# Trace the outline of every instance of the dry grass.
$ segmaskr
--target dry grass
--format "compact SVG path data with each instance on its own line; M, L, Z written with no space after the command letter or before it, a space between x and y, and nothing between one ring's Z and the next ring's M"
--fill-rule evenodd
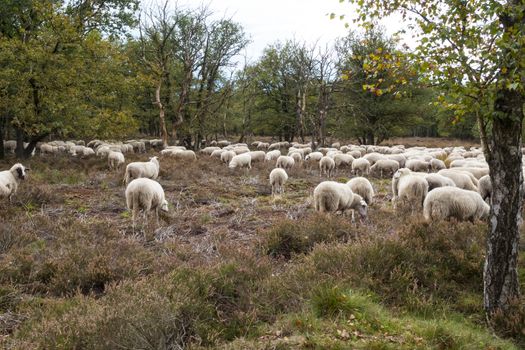
M270 346L288 348L281 330L288 329L289 336L302 337L309 333L313 335L308 346L315 348L338 347L341 341L350 341L357 347L364 347L361 339L337 332L328 340L321 335L335 332L329 327L343 327L351 315L363 315L371 311L375 318L364 317L360 333L379 348L387 348L392 339L405 341L406 348L423 347L440 347L448 341L465 344L474 339L480 344L497 348L513 347L494 338L483 327L481 309L481 267L483 256L483 224L424 224L418 217L392 211L389 180L372 180L378 196L369 211L370 221L364 225L353 225L347 217L317 215L310 206L312 190L321 180L317 170L293 169L284 195L273 199L268 181L271 165L257 163L251 171L231 171L217 160L199 155L197 162L182 162L167 158L161 159L160 181L170 204L170 212L161 218L161 228L144 227L142 232L133 235L130 216L125 207L123 172L108 172L106 161L96 158L81 160L64 157L36 157L26 162L33 170L29 179L21 185L13 204L0 203L0 346L15 348L210 348L256 348L270 339ZM466 334L424 323L410 317L441 320L446 313L457 314ZM398 328L389 310L400 311L407 317ZM128 161L147 159L148 155L130 155ZM511 336L520 331L517 313ZM335 180L346 180L345 172L340 172ZM416 329L413 337L405 336L412 326ZM7 168L11 162L0 162L0 169ZM382 327L386 327L394 338L389 339Z

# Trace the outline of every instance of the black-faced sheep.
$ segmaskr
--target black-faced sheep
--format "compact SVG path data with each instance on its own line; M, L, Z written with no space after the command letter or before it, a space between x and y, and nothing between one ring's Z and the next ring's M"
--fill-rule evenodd
M8 170L2 171L0 173L0 197L8 198L11 203L12 197L17 191L19 184L21 180L25 180L27 173L30 169L26 167L19 163L17 163Z

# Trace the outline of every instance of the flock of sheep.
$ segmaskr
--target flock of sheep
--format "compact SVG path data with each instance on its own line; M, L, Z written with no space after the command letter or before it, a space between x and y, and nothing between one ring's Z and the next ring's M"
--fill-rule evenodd
M287 170L296 167L319 168L319 176L333 177L339 170L356 175L346 183L323 181L313 190L313 207L320 212L341 212L352 211L352 220L356 210L362 219L366 219L368 206L373 203L374 189L367 177L392 178L393 205L396 210L399 206L410 207L414 213L422 211L426 220L455 218L462 221L488 218L490 206L485 201L490 200L491 186L488 166L480 149L457 147L436 148L393 146L342 145L335 143L328 147L313 148L311 144L280 142L270 144L258 141L251 144L251 148L246 144L233 144L224 140L219 142L213 141L199 152L203 155L227 164L230 169L245 169L249 172L254 162L265 162L276 165L269 177L273 195L284 194L284 186L288 179ZM81 141L54 141L40 144L36 147L40 154L68 154L78 157L98 156L107 158L109 169L120 169L125 165L125 153L142 153L151 148L157 149L162 157L170 157L191 162L197 159L196 153L181 146L172 146L162 149L162 140L132 140L116 143L93 140L86 145ZM146 220L149 213L153 212L158 223L158 210L168 211L168 206L162 186L156 181L160 169L159 158L155 155L146 162L134 162L127 164L124 175L126 203L131 212L134 230L138 213L142 211ZM0 172L0 196L11 199L29 169L18 163L9 170ZM5 146L7 150L15 150L11 140Z

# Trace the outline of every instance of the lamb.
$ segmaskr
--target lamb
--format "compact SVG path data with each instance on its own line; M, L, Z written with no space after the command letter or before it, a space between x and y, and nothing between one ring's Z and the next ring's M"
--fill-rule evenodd
M491 180L489 175L485 175L479 179L478 187L478 191L481 196L484 201L488 198L490 199L492 192L492 187Z
M396 160L388 159L379 159L374 165L370 167L370 173L375 176L380 176L378 177L383 178L383 174L387 174L389 176L387 177L393 176L394 173L400 168L400 164Z
M277 159L276 163L276 167L278 168L291 169L295 164L295 162L293 158L288 156L279 156Z
M392 201L396 210L399 201L410 201L414 204L411 208L420 208L423 206L423 202L428 192L428 183L423 177L414 174L407 168L401 168L394 174L392 182L393 196Z
M108 155L108 160L109 168L113 170L114 169L115 169L119 170L121 166L125 163L125 159L123 154L121 152L111 151L110 151Z
M358 176L367 175L370 173L370 168L371 164L370 163L367 159L363 158L356 158L352 164L352 172Z
M244 168L251 169L251 157L250 153L241 153L243 154L236 155L233 157L229 163L229 168L231 169L240 168Z
M234 157L236 156L235 152L231 150L228 150L221 153L220 158L222 162L226 163L230 163L233 158Z
M473 222L476 219L484 219L489 217L490 207L483 199L479 193L454 187L442 187L429 192L424 202L424 208L423 212L424 218L428 221L433 220L455 218L462 221L469 220Z
M280 193L280 194L284 193L284 185L286 182L288 178L288 176L285 170L281 168L276 168L271 171L269 178L271 187L272 187L272 196L276 194L276 193Z
M138 178L130 182L127 186L125 192L127 207L132 213L133 231L135 230L135 226L137 214L142 209L147 224L147 216L150 211L154 211L156 220L156 225L159 226L158 217L158 209L168 212L168 202L166 201L164 191L161 185L157 182L148 178Z
M373 198L375 194L372 186L370 182L366 178L362 177L355 177L347 182L347 185L352 189L353 193L361 196L365 201L367 205L371 205L373 201Z
M321 177L323 173L325 173L329 179L332 176L335 169L335 161L331 158L327 156L323 156L319 162L319 170L320 168L319 176Z
M317 186L314 190L314 204L316 211L323 212L335 212L340 211L344 214L346 210L351 209L358 211L362 219L366 219L368 206L361 196L353 193L351 189L348 185L332 181L324 181Z
M1 171L0 174L0 197L7 197L11 203L13 195L17 192L18 186L21 180L25 180L27 173L30 169L24 166L20 163L15 163L9 170Z
M442 160L433 158L430 162L430 166L432 170L432 171L436 172L443 169L446 169L446 165L445 164Z
M127 185L131 180L139 178L144 178L157 179L160 169L160 165L158 159L159 158L155 156L150 158L148 162L133 162L128 164L126 168L124 181Z
M438 172L438 174L449 178L454 181L455 185L459 188L476 192L478 191L477 183L474 183L470 176L474 177L471 173L463 172L447 169L443 169Z

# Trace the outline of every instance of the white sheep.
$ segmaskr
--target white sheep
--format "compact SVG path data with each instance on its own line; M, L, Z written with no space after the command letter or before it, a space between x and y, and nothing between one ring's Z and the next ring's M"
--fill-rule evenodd
M272 188L272 196L276 194L276 193L280 193L280 194L284 193L284 185L286 182L288 178L288 176L285 170L281 168L276 168L271 171L269 178L270 184Z
M427 172L429 171L431 166L430 163L421 159L410 159L406 161L405 166L407 168L415 172Z
M264 162L266 154L264 151L251 151L249 153L251 157L252 163L257 162Z
M221 154L225 152L225 150L221 149L217 149L219 150L215 150L211 153L210 157L215 158L219 158L220 160Z
M478 191L481 196L484 201L488 198L490 199L492 192L492 187L491 180L489 175L485 175L479 179L478 186Z
M147 224L147 217L150 211L154 211L157 226L159 225L158 220L158 209L168 212L168 202L166 201L164 191L161 185L157 182L148 178L138 178L130 182L127 186L125 192L127 207L132 213L133 231L135 230L135 226L137 215L141 209L143 212Z
M300 152L295 151L293 152L292 152L288 155L294 160L295 164L301 164L303 160L303 154Z
M347 185L352 189L353 193L361 196L369 206L372 204L374 195L375 195L374 190L369 180L363 177L355 177L347 182Z
M440 187L429 192L424 202L424 206L423 215L427 221L441 219L455 218L462 221L467 220L473 221L476 219L484 219L488 217L490 211L490 207L483 199L479 193L454 187Z
M333 157L335 163L336 169L346 166L350 168L354 160L354 157L348 154L335 154Z
M120 169L120 168L125 162L125 158L123 154L123 153L115 151L110 151L108 155L108 160L109 168L113 170L114 169Z
M473 175L470 173L453 170L447 169L442 169L437 174L447 177L454 181L456 187L463 189L477 192L478 190L477 183L477 179L475 184L473 180Z
M317 186L314 190L314 198L313 196L315 210L321 212L335 212L340 211L344 214L346 210L350 209L357 210L360 215L363 219L367 217L367 211L368 207L364 199L357 194L354 194L348 185L332 181L324 181Z
M436 188L449 186L453 187L457 187L456 186L453 180L439 174L431 173L430 174L424 173L419 173L423 175L428 184L428 190L429 192Z
M20 163L15 163L9 170L1 171L0 174L0 197L7 197L11 203L13 196L17 191L20 181L25 179L27 175L26 173L31 169L27 168Z
M221 162L229 164L233 158L234 156L235 158L236 154L235 152L231 150L227 150L227 151L222 152L220 156Z
M208 146L210 147L206 147L200 150L200 152L206 154L211 155L214 151L218 150L222 150L221 149L220 147L212 146Z
M323 173L327 175L328 179L332 176L335 169L335 161L331 158L327 156L323 156L319 162L319 176L321 177Z
M412 210L423 207L423 202L428 192L428 183L423 177L414 174L407 168L401 168L394 174L392 182L393 197L392 201L396 210L399 202L412 202Z
M174 151L168 154L170 156L174 158L179 160L190 161L196 161L197 157L194 151L190 150L174 150Z
M251 169L251 157L250 153L241 153L243 154L236 155L232 158L228 165L230 169L240 168L244 168Z
M369 161L367 159L363 158L356 158L352 163L352 172L358 176L367 175L370 173L370 169L371 165Z
M305 161L308 162L317 162L323 157L323 153L319 152L313 152L305 156Z
M160 169L160 165L158 159L159 158L155 156L150 158L148 162L135 162L129 163L126 167L124 181L127 185L132 179L144 178L157 179Z
M446 165L445 164L442 160L434 158L430 160L430 166L432 170L432 171L436 172L443 169L446 169Z
M274 161L278 159L281 155L281 151L279 149L275 149L266 153L265 160L268 161Z
M262 142L258 142L260 143L256 146L258 148L256 149L263 150L267 150L269 147L269 143Z
M277 168L290 169L295 165L295 162L293 158L288 156L280 156L277 158L276 165Z
M389 177L393 176L393 175L400 167L400 165L398 161L391 159L379 159L375 164L370 167L370 174L374 176L378 176L382 179L384 174L385 174Z

